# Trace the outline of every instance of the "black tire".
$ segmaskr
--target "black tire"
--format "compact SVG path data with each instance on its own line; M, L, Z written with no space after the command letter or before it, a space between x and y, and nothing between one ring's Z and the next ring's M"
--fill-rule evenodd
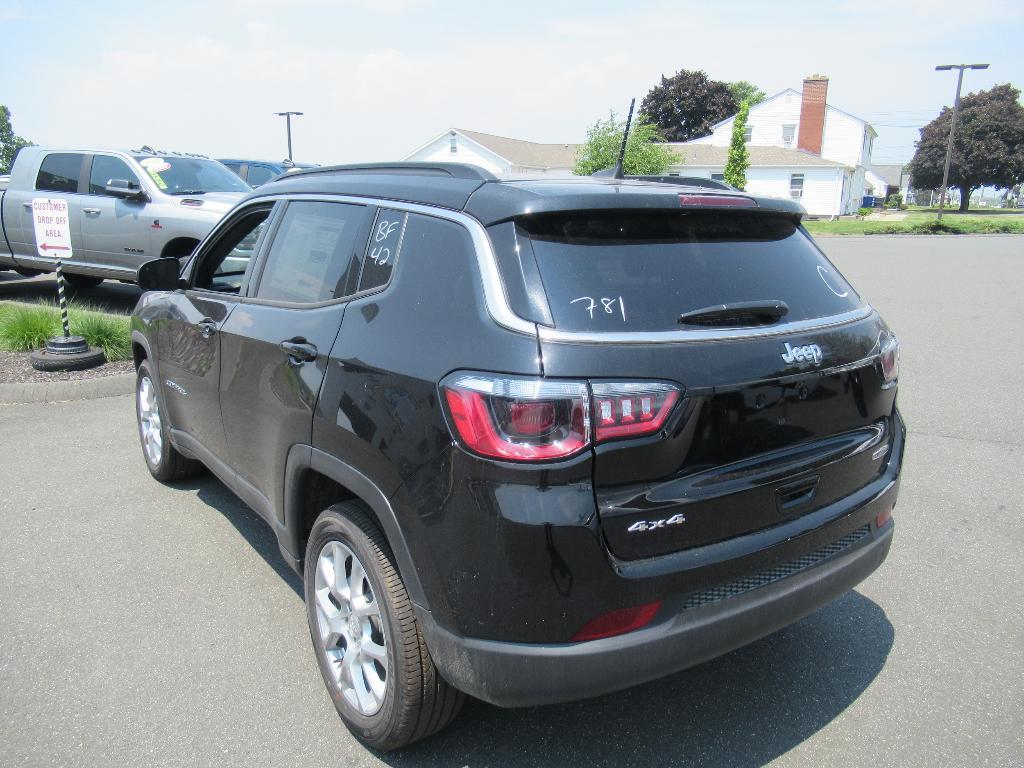
M461 710L465 695L448 684L441 676L431 660L403 581L396 567L390 547L361 504L346 501L328 508L317 519L309 536L305 558L305 595L308 621L315 654L324 680L339 715L351 732L367 746L383 751L398 749L437 732L449 724ZM379 604L389 667L383 701L377 714L365 716L346 700L333 673L321 639L315 600L315 572L321 552L329 542L339 542L347 546L363 565L375 602Z
M83 370L95 367L106 362L104 351L100 348L91 348L86 352L67 354L50 354L45 349L33 351L30 355L30 361L33 368L37 370L47 372Z
M188 478L200 474L204 469L202 463L184 456L174 448L169 439L169 430L166 418L159 418L161 443L158 460L154 460L147 448L143 427L141 398L143 389L143 380L148 379L152 388L153 395L156 399L159 414L166 414L162 393L151 371L148 361L143 361L137 370L136 407L138 429L144 457L147 467L154 478L161 482L172 482Z
M100 285L105 278L93 276L73 273L65 273L64 278L70 286L76 289L82 289L95 287Z

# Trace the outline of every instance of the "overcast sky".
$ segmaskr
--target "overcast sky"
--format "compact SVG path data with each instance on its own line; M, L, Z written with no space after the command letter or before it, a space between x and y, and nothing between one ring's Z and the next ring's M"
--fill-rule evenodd
M661 77L682 69L704 69L713 79L753 81L770 95L787 87L800 88L804 75L822 73L830 76L828 103L871 121L880 134L875 146L875 162L909 161L918 128L952 100L956 74L933 72L934 64L981 61L992 65L988 71L967 73L965 92L1008 81L1024 87L1024 4L1017 2L926 0L823 2L558 2L475 3L423 0L182 0L158 3L94 0L90 3L2 0L0 4L0 102L11 107L15 131L37 143L63 146L152 147L222 156L280 159L286 152L284 121L274 111L304 111L293 123L295 159L322 163L398 159L451 126L542 142L581 142L587 126L612 109L624 113L632 96L639 100Z

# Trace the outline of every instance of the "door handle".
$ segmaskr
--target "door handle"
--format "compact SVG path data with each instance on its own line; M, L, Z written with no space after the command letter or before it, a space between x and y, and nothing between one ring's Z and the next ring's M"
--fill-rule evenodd
M293 340L282 341L279 346L289 356L289 362L294 365L299 365L305 362L310 362L316 360L318 352L316 346L307 342L301 338L291 339Z
M102 209L92 207L87 207L82 209L84 214L100 214Z
M205 340L210 338L218 331L217 324L211 319L205 318L197 323L201 335Z

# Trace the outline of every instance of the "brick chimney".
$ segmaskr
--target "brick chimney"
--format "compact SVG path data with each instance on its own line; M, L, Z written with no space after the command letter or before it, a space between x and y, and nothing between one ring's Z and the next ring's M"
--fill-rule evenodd
M828 84L828 76L813 74L804 79L801 106L799 130L797 147L820 156L822 147Z

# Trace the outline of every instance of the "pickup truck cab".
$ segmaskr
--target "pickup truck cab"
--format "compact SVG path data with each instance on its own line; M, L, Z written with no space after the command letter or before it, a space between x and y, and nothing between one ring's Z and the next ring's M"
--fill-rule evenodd
M0 197L0 270L11 269L27 276L54 271L56 259L37 252L32 214L33 197L63 198L68 202L73 253L63 259L63 272L73 286L95 285L107 278L134 283L136 271L143 262L159 257L185 258L234 204L250 191L250 187L220 163L199 155L155 151L148 147L130 151L63 149L32 147L23 148L14 163L7 188Z

